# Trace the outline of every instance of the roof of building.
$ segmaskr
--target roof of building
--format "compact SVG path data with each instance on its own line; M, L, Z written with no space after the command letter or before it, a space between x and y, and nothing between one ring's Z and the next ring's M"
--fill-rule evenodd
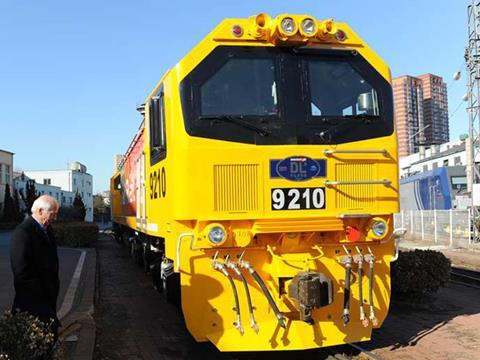
M14 155L15 153L5 150L1 149L0 148L0 152L8 153L9 154Z
M430 156L411 163L411 165L414 165L422 163L428 161L433 160L447 156L464 151L465 149L465 142L463 142L463 143L459 145L455 145L448 149Z

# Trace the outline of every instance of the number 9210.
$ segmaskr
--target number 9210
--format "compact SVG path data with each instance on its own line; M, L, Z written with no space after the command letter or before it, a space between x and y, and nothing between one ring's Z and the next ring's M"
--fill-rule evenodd
M276 188L271 190L272 210L297 210L320 209L325 209L325 188L316 187L318 188Z

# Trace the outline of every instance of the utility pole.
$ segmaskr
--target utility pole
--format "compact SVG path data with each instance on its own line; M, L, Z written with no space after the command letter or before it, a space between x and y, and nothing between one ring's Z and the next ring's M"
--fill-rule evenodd
M478 207L473 204L474 192L480 184L480 174L479 169L475 166L475 162L480 151L479 143L480 127L480 35L480 3L476 0L472 0L470 5L467 6L468 22L468 44L465 53L465 57L468 75L467 93L468 95L468 105L467 109L469 118L469 137L466 143L466 148L467 164L466 168L467 178L467 186L472 195L472 223L477 224L480 217ZM477 232L475 224L472 238L477 239Z

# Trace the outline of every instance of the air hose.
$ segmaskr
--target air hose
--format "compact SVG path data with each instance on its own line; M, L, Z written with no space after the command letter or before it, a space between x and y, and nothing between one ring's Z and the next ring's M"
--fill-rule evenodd
M344 308L342 317L344 325L348 324L350 320L350 282L352 263L352 258L351 256L347 256L345 264L345 280L344 301Z
M235 326L235 327L243 336L244 332L244 331L241 320L240 308L239 304L238 293L234 282L231 276L225 267L226 266L222 263L217 261L213 261L212 266L215 270L219 271L228 278L232 288L235 300L235 309L237 316L237 322Z
M368 319L366 318L364 309L363 304L363 257L361 254L358 258L358 274L359 294L360 316L360 322L361 320L363 326L366 327L368 326Z
M271 295L262 279L251 265L247 261L241 260L239 264L241 267L247 269L261 288L269 303L269 304L274 312L279 324L282 328L286 328L286 325L284 319Z
M246 293L249 310L250 316L250 326L253 328L256 333L258 333L259 329L254 316L253 307L250 293L247 282L245 278L242 273L238 267L236 263L230 261L226 261L226 266L234 270L234 271L240 278L244 285L245 291Z
M378 320L375 316L374 311L373 290L373 284L374 258L373 254L371 254L368 261L369 263L369 293L370 313L369 318L372 323L373 327L378 325Z

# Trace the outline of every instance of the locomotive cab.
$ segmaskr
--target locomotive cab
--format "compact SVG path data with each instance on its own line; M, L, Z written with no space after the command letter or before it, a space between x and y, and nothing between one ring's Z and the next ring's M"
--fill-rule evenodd
M368 340L374 327L380 326L387 314L390 295L390 261L394 258L395 250L392 214L398 211L398 181L396 137L393 120L393 101L388 66L345 24L327 20L320 21L306 15L281 15L275 18L260 14L250 19L226 19L163 77L145 103L145 124L130 146L118 175L122 184L116 198L122 208L113 217L122 230L131 234L153 268L157 264L159 280L173 299L180 300L187 327L197 341L211 341L222 351L285 350L304 349ZM175 284L179 285L180 297L173 296Z

